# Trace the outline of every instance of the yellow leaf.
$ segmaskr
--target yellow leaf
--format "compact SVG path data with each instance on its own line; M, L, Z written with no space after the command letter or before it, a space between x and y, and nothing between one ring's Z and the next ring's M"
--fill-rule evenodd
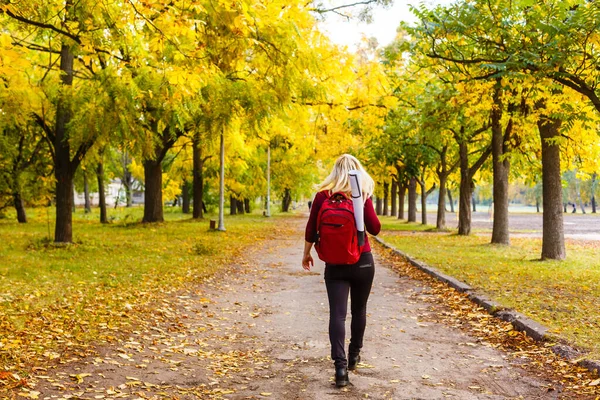
M88 377L92 375L89 373L82 373L80 374L72 374L69 376L78 382L76 383L83 383L85 377Z

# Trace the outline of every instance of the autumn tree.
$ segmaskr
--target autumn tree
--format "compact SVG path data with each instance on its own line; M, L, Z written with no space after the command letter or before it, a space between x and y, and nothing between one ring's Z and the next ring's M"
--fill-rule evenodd
M494 161L494 206L495 210L493 243L508 243L507 202L504 188L508 171L507 158L502 154L511 148L506 146L510 139L507 135L512 128L511 119L503 118L503 110L511 107L504 102L507 87L511 88L512 94L516 91L511 85L515 76L531 71L532 67L550 60L556 49L549 47L550 51L543 54L538 52L539 58L532 58L530 51L549 38L545 33L552 29L547 23L549 15L537 14L532 18L530 4L525 2L504 3L500 2L465 1L446 8L440 7L431 12L423 9L416 10L422 22L416 30L422 39L424 53L441 61L453 65L456 71L472 79L481 79L496 82L492 96L494 104L491 115L492 125L492 149ZM563 216L555 211L560 202L560 191L556 190L560 175L556 170L560 165L559 151L553 143L558 134L558 120L551 118L549 112L543 113L548 101L541 98L534 107L539 116L538 128L542 142L542 155L545 175L544 198L547 206L544 218L545 234L547 244L543 245L542 258L564 258L562 234L554 235L553 230L561 230ZM500 23L498 15L506 16ZM516 89L517 94L523 90Z
M17 7L9 3L1 5L2 21L12 39L11 46L25 48L30 52L28 57L36 61L32 83L44 93L41 104L33 104L29 114L41 128L47 141L50 145L56 183L56 209L55 242L72 242L71 210L73 199L73 178L82 160L100 136L110 133L111 121L106 119L105 110L120 111L122 99L117 94L119 86L127 80L127 70L116 68L120 63L132 60L129 54L125 54L135 34L129 27L139 22L135 7L122 7L116 4L105 4L89 1L75 2L69 0L46 2L42 8L37 1L20 2Z

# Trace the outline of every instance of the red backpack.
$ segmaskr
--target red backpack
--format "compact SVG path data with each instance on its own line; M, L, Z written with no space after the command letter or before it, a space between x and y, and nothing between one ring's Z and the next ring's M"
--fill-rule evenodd
M329 264L353 264L358 261L362 252L362 246L358 246L358 237L356 224L354 214L353 202L344 193L334 193L325 200L320 209L317 219L317 240L315 244L315 248L320 259Z

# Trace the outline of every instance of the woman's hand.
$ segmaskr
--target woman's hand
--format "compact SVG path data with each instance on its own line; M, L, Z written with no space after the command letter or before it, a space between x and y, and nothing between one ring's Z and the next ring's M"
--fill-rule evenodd
M314 266L314 262L312 257L310 253L311 249L312 249L313 243L312 243L305 241L305 244L303 254L302 264L303 268L307 271L310 271L311 266Z
M310 271L312 265L313 267L314 263L314 262L312 257L310 253L304 255L302 260L302 264L303 268L307 271Z

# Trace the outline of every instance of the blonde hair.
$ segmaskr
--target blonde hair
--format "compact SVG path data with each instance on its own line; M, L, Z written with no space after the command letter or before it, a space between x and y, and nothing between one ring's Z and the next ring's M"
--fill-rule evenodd
M327 178L317 186L317 191L328 191L330 194L338 192L342 192L347 194L351 194L351 186L349 176L349 170L357 170L361 172L360 177L360 184L364 201L372 195L374 191L374 181L365 170L359 161L353 156L349 154L343 154L336 160L332 171Z

